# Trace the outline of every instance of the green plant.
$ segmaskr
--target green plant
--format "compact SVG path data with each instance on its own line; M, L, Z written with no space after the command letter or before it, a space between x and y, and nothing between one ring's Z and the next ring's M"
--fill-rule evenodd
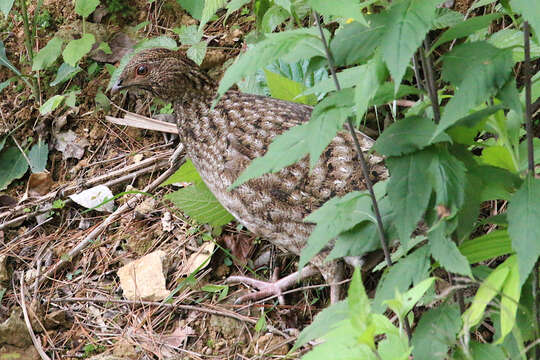
M540 183L533 170L540 160L539 141L532 138L531 103L540 97L540 74L531 74L531 61L540 57L538 4L523 0L501 1L478 1L468 10L472 13L485 6L484 13L466 17L456 12L438 8L443 0L353 1L329 2L321 0L293 1L255 1L253 7L261 37L252 37L255 43L227 70L220 84L219 95L278 60L291 64L308 60L328 70L332 76L307 87L289 76L277 77L267 72L267 84L273 96L316 103L307 95L320 94L309 122L291 129L274 140L264 157L254 160L234 185L271 171L275 172L309 155L312 166L345 122L350 129L367 120L365 116L373 107L393 118L393 123L382 132L373 149L385 156L390 175L389 181L329 201L305 220L317 224L299 261L302 267L330 241L336 240L330 258L354 255L382 247L386 261L376 268L384 271L372 300L367 298L357 271L353 279L348 299L323 311L299 338L296 347L320 336L327 341L306 355L304 359L344 358L403 359L444 359L449 355L457 359L508 358L531 358L540 355L537 341L540 337L538 279L540 196ZM461 287L453 287L439 299L432 289L432 272L440 266L448 272L451 283L459 276L480 285L468 308ZM237 10L248 1L206 1L201 13L198 40L202 27L219 7ZM273 33L274 29L288 18L300 19L308 11L318 26ZM509 204L504 217L481 219L481 204ZM496 326L490 340L473 337L485 319ZM423 313L412 332L412 308L430 304L435 300L443 301ZM340 25L333 34L320 25L321 16ZM398 316L399 326L395 327L381 314L389 308ZM395 101L404 97L415 102L413 107L397 109ZM423 236L412 235L421 220L428 229ZM476 264L502 256L506 259L489 267ZM387 248L390 241L400 243L392 256ZM481 236L487 223L498 230ZM514 74L524 68L523 78ZM453 304L452 294L459 300Z

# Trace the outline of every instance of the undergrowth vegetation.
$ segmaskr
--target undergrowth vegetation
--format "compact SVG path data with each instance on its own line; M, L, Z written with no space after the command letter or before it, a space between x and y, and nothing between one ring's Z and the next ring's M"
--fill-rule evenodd
M325 95L315 106L310 122L292 129L275 139L265 156L254 161L236 182L235 186L268 172L275 172L309 155L312 167L340 128L365 125L368 109L375 109L378 119L389 118L373 149L385 156L391 179L364 192L357 192L331 200L304 220L317 223L300 258L301 267L331 241L336 238L330 259L361 254L382 247L385 252L384 274L379 282L373 300L368 300L357 269L346 301L326 308L302 334L296 347L321 336L326 341L303 358L310 359L407 359L412 354L415 359L452 358L532 358L538 336L538 260L540 245L537 221L540 210L540 183L534 174L538 155L534 148L531 102L540 96L540 76L531 73L531 62L540 55L537 36L540 30L538 5L524 1L477 1L465 16L441 7L443 1L343 1L338 3L314 1L256 1L254 9L259 32L253 44L229 67L220 83L219 94L279 60L291 65L306 60L329 71L330 77L307 87L299 76L284 79L274 86L269 80L270 94L287 100L311 103L313 96ZM440 268L445 269L448 288L441 294L432 288ZM202 17L225 5L226 1L206 1ZM397 327L380 314L388 309L399 319ZM478 336L485 324L494 330L489 340ZM479 287L475 296L466 298L464 289L473 284ZM320 20L339 25L333 33L320 24ZM401 107L397 98L413 99L410 106ZM496 214L485 211L489 203L498 205ZM388 253L388 242L399 247L393 254ZM483 5L484 15L470 15ZM427 230L414 231L421 221ZM272 32L284 22L284 31ZM413 314L423 308L418 320ZM304 72L312 75L313 66ZM239 6L235 0L227 6Z
M300 268L333 240L334 244L328 259L356 256L382 249L385 259L371 271L382 273L372 297L367 295L359 268L354 271L347 298L321 311L298 338L293 351L317 339L325 340L302 357L308 359L519 359L540 358L540 303L538 264L540 253L540 181L534 173L540 158L538 111L540 92L540 2L524 0L476 0L462 13L446 8L444 0L230 0L176 0L199 24L172 29L192 60L201 65L207 52L205 24L224 20L237 10L251 17L256 29L245 37L245 51L229 66L219 84L219 96L235 85L244 91L314 106L310 122L294 127L274 140L265 156L253 161L234 186L269 172L275 172L308 156L312 167L339 130L357 128L377 138L373 151L383 156L391 177L386 181L368 185L368 189L333 198L304 220L317 224L302 252ZM112 52L106 41L98 42L85 22L100 4L100 0L76 0L74 10L83 20L77 39L52 38L36 52L36 27L48 27L54 20L39 11L42 1L37 0L33 18L28 18L25 0L3 0L0 9L5 15L15 11L24 21L28 68L19 70L8 59L0 39L0 63L14 75L0 85L0 92L16 80L30 88L43 116L64 106L75 107L80 90L75 87L57 88L84 70L91 77L100 65L85 59L95 45L106 54ZM194 184L166 196L192 218L219 228L232 220L204 184L189 161L166 183L189 182ZM0 138L0 161L11 167L0 175L0 191L27 172L42 172L47 162L47 145L33 139L6 147L7 136ZM176 40L165 36L141 40L134 47L135 51L151 47L177 48ZM108 0L103 3L116 17L132 16L126 1ZM109 67L112 85L130 58L130 54L123 57L117 68ZM194 206L193 199L205 199L206 207ZM100 90L95 103L107 102ZM358 162L366 162L359 151Z

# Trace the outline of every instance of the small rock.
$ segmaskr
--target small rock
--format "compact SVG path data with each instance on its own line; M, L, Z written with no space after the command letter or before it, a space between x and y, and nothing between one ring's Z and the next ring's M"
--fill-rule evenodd
M163 263L166 255L164 251L158 250L147 255L137 260L131 262L119 269L117 273L120 279L120 285L123 290L124 297L129 300L140 300L157 301L162 300L168 296L169 292L165 286L166 280L164 274L164 268Z

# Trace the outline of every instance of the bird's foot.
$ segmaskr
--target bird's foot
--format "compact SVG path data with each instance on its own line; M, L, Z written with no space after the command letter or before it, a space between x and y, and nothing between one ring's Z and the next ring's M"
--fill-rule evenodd
M300 280L315 275L320 272L313 266L308 266L303 268L303 269L278 280L279 274L279 269L276 268L272 277L272 281L267 282L244 276L232 276L227 279L227 283L236 282L240 282L249 285L258 289L259 291L239 297L235 303L239 303L258 300L273 296L277 296L278 300L281 305L285 304L283 292L291 287Z

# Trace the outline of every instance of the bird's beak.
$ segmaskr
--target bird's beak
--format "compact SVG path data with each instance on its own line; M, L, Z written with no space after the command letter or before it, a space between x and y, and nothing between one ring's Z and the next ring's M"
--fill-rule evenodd
M120 91L120 90L124 89L124 86L122 86L122 81L123 81L120 77L112 87L110 91L111 93L111 95L113 95Z

